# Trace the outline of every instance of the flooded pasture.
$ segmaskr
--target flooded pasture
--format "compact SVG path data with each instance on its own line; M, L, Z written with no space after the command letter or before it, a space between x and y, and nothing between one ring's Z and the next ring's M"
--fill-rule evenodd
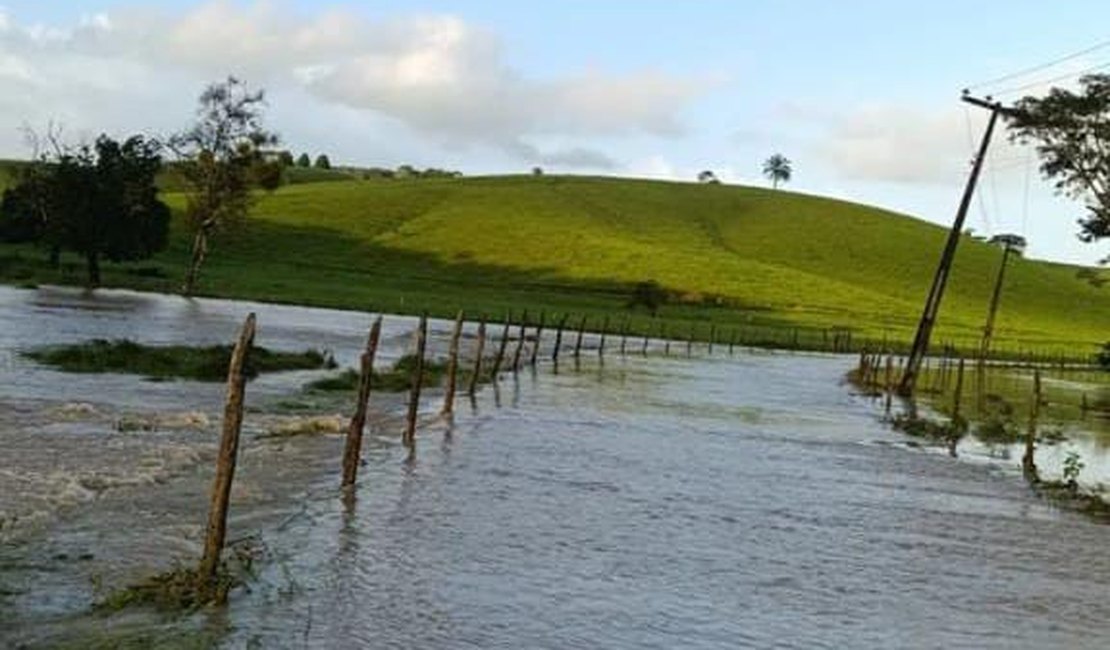
M241 462L233 492L230 539L255 535L266 551L248 588L235 592L229 605L180 616L136 609L108 615L89 610L108 591L199 556L224 386L187 381L152 382L130 375L68 375L37 366L17 353L33 345L126 337L145 343L220 343L230 341L246 312L258 311L258 343L274 349L328 348L343 367L353 366L371 320L367 314L127 293L0 289L0 644L5 647L578 648L844 648L1103 648L1110 639L1110 557L1105 552L1108 528L1040 501L1023 483L1015 459L969 442L958 461L891 431L879 421L875 402L854 395L841 381L855 358L715 350L714 356L664 357L655 343L648 357L584 351L583 358L508 374L470 401L460 396L452 422L434 418L441 394L426 394L415 462L407 463L399 438L403 397L375 394L356 499L341 500L338 485L342 440L338 435L270 436L265 434L303 414L345 416L346 402L307 404L300 388L321 370L265 375L249 384ZM386 317L381 358L385 362L406 352L414 319ZM1094 468L1105 467L1103 445L1076 439ZM442 355L448 323L433 324L432 351ZM155 423L146 430L118 426L126 418Z

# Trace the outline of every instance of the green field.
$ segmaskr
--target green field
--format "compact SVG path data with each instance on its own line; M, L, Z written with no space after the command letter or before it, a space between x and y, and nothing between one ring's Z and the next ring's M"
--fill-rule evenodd
M670 335L706 338L713 326L725 340L738 327L744 338L814 345L826 327L850 328L859 339L896 341L910 339L946 230L906 216L856 204L787 192L744 187L592 177L517 176L290 184L260 201L245 229L215 243L199 289L202 294L390 312L450 314L459 308L500 318L507 311L588 314L598 325L607 315L614 330L627 318L633 331L666 326ZM997 349L1089 353L1110 337L1110 287L1100 290L1077 276L1078 267L1017 259L1009 270L996 333ZM978 338L1001 249L965 237L958 254L936 336L971 348ZM176 221L170 248L152 261L105 268L106 284L161 291L175 290L183 275L190 240ZM75 260L58 271L44 267L41 252L25 247L0 246L0 278L10 283L82 282L82 267ZM651 280L671 295L656 319L626 306L635 283ZM167 201L180 208L181 196L167 193Z

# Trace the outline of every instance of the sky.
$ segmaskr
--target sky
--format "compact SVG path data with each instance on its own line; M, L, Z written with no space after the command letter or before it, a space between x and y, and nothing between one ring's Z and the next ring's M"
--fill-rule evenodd
M866 0L770 2L641 0L479 1L175 0L153 3L0 0L0 157L28 157L26 130L62 125L65 140L90 140L103 131L118 138L137 132L164 136L188 125L203 85L232 73L268 93L267 123L293 152L327 153L333 164L395 167L402 164L457 169L467 174L520 173L539 165L550 173L601 174L693 181L700 170L712 170L723 182L765 186L759 167L768 156L780 151L794 162L790 189L876 205L950 225L987 112L959 101L964 87L1008 101L1058 85L1071 85L1080 72L1110 63L1110 43L1036 73L992 84L987 82L1110 41L1110 5L1103 0L979 2ZM1001 135L995 139L967 225L980 234L1018 233L1030 240L1027 256L1089 265L1110 254L1110 245L1079 243L1075 221L1084 215L1082 203L1057 197L1038 173L1035 153Z

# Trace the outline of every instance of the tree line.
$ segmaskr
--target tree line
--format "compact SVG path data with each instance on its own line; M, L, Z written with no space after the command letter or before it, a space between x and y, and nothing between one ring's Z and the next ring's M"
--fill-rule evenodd
M137 135L118 141L102 134L94 143L67 147L51 130L36 146L31 163L17 169L15 183L0 197L0 241L15 243L35 242L48 250L51 263L57 265L64 250L85 258L89 285L100 285L101 263L147 259L167 246L171 212L158 196L156 180L168 154L183 181L185 201L183 220L192 238L190 260L181 290L186 296L193 293L215 237L241 225L258 196L255 190L273 190L281 184L287 166L308 167L309 155L303 152L295 161L290 152L277 150L279 136L263 127L265 95L233 77L206 86L200 96L194 120L186 129L162 141ZM1081 77L1078 90L1053 88L1044 96L1024 96L1006 115L1012 139L1033 144L1041 160L1040 172L1061 194L1083 202L1088 213L1079 222L1081 238L1089 243L1110 238L1110 74L1093 74ZM395 170L376 168L362 171L364 178L458 177L459 172L403 165ZM777 153L766 160L761 171L776 186L792 178L792 163ZM313 167L330 170L332 164L325 154L318 154ZM703 171L698 180L708 183L717 181L713 172Z

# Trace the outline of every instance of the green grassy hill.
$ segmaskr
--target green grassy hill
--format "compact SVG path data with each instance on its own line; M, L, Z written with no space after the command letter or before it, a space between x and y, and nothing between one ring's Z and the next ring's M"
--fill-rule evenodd
M741 187L606 178L531 176L292 184L261 200L246 230L215 244L201 284L201 293L386 311L451 313L457 308L502 315L506 309L610 315L614 327L628 316L637 330L655 325L645 312L625 308L635 282L653 280L672 295L660 313L675 333L685 336L693 322L704 339L711 321L726 333L730 327L793 329L845 327L870 338L909 339L946 234L944 229L912 218L860 205L787 192ZM1110 336L1110 287L1099 290L1076 276L1077 267L1017 259L1009 271L998 324L999 347L1087 351ZM1001 250L965 237L959 250L937 336L971 346L978 337ZM152 289L173 289L182 277L189 239L176 223L172 247L154 261L108 271L108 283ZM23 264L24 281L51 281L43 269ZM80 282L80 269L69 269L70 281Z

